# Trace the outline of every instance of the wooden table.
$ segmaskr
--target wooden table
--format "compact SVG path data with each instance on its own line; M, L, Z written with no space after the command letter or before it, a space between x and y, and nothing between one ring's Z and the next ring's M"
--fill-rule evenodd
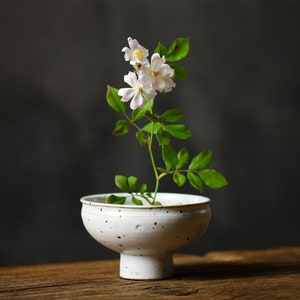
M300 299L300 247L293 248L283 248L254 251L230 251L210 252L204 256L182 255L175 255L174 259L175 267L175 274L173 278L159 281L132 281L119 278L118 273L118 260L67 263L13 267L0 267L0 299L133 299L148 299L152 298L165 299L228 299Z

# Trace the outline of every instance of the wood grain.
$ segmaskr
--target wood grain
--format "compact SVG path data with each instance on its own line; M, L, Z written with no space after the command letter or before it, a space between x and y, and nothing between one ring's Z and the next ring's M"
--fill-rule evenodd
M174 278L158 281L132 281L119 278L118 273L118 260L113 260L40 265L13 267L0 267L0 299L132 299L148 299L152 298L167 299L173 299L177 297L183 299L300 299L300 247L288 248L283 248L254 251L230 251L210 252L204 256L178 255L174 256L175 270Z

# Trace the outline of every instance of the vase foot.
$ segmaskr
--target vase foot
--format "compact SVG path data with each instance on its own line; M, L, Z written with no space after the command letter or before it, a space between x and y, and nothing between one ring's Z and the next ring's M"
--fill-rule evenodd
M120 277L127 279L144 280L164 279L172 277L173 273L173 255L153 256L137 256L133 255L121 254L120 257Z

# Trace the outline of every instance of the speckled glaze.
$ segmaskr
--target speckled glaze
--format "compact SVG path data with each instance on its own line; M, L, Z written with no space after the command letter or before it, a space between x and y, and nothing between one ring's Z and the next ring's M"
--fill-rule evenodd
M194 195L167 193L159 193L157 196L157 201L161 202L163 206L150 206L146 204L142 206L131 205L127 202L123 205L106 204L104 199L111 194L105 194L88 196L81 198L82 206L81 216L86 229L95 240L114 251L120 253L120 276L124 278L141 280L152 279L160 279L172 277L173 272L173 253L178 250L183 248L203 235L209 223L210 215L209 199L205 197ZM116 195L127 195L129 194L113 193Z

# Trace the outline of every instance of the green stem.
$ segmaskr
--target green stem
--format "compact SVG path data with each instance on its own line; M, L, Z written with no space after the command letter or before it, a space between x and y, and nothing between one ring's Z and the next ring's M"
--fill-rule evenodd
M153 139L154 131L154 122L152 122L152 125L150 137L148 144L148 149L151 161L151 162L155 176L155 182L156 180L154 194L152 205L153 203L154 205L155 201L159 186L159 176L157 170L156 164L155 162L153 153L152 148Z
M200 171L196 170L184 169L176 169L178 170L173 170L163 173L160 174L157 179L159 181L164 177L168 175L171 175L176 172L182 173L186 173L191 172L196 174Z
M148 143L148 149L150 157L151 162L155 176L155 185L154 196L151 204L148 198L144 197L150 204L154 205L156 198L157 192L158 194L159 182L160 178L158 174L156 164L155 162L153 153L152 148L154 132L154 123L155 122L151 121L152 123L150 137L148 140L147 145ZM132 121L130 117L126 114L124 114L125 118L139 131L144 131L133 121ZM152 113L152 109L150 109L151 114Z

